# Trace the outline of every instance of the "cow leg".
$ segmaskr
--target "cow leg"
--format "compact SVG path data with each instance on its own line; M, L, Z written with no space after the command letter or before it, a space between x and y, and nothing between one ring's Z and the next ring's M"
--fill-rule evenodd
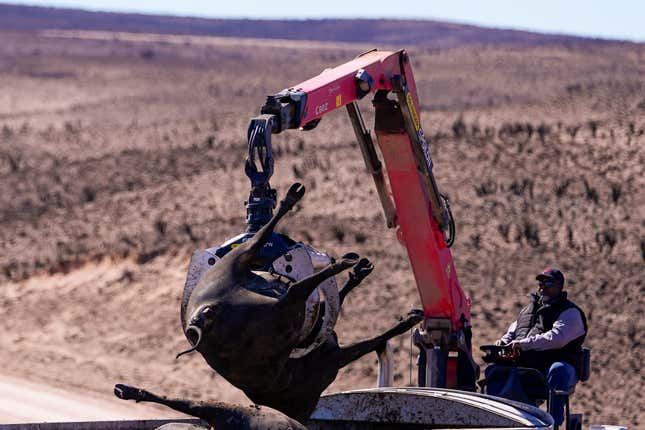
M327 266L321 270L293 284L279 302L285 305L289 305L295 303L304 303L307 298L318 286L322 282L331 277L357 264L358 262L358 255L354 253L350 253L345 255L338 261Z
M289 189L284 199L280 202L280 206L269 222L262 227L254 236L235 250L242 255L240 257L240 264L245 265L251 262L262 247L267 243L279 221L285 216L304 195L305 191L305 187L298 183L294 183Z
M346 296L350 292L363 281L363 279L369 275L373 271L374 267L372 263L366 258L362 258L354 267L352 271L349 275L349 278L343 287L339 290L340 307L342 305Z
M339 307L343 305L344 300L348 293L361 283L363 279L371 273L374 267L372 263L367 258L362 258L354 267L352 271L349 275L349 279L339 291ZM298 346L301 347L305 347L311 344L316 338L321 329L326 311L326 304L324 301L321 305L318 317L311 331L308 335Z
M423 320L423 311L419 310L413 310L408 313L407 317L400 321L394 326L382 334L373 338L357 342L347 346L341 346L336 353L336 360L339 369L354 361L366 354L381 349L386 341L407 331Z
M295 430L307 430L302 424L273 409L256 405L248 407L217 402L197 402L178 399L170 399L156 395L145 390L120 384L114 387L114 394L121 399L158 403L169 407L175 410L201 419L209 424L214 428L220 430L258 430L269 429L284 430L288 429ZM190 427L169 426L168 430L186 430Z
M117 384L114 388L114 394L119 398L125 400L134 400L137 402L149 402L161 404L180 412L206 420L212 417L215 408L196 402L179 399L169 399L165 397L158 396L146 390L121 384Z

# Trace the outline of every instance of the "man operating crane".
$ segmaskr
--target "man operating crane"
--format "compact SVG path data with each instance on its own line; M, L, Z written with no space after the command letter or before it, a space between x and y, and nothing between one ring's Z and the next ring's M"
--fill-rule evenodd
M567 298L567 294L564 290L565 277L559 269L550 267L535 277L538 283L538 292L529 294L530 303L521 310L516 320L512 323L507 331L495 344L500 345L510 345L514 353L519 356L518 365L537 369L544 374L550 390L558 390L569 391L579 379L578 370L580 366L582 346L587 333L587 324L585 314L580 308ZM550 409L556 426L562 425L564 417L564 402L562 398L555 396ZM487 393L504 397L504 384L489 384ZM493 364L485 370L487 379L494 373L497 365Z

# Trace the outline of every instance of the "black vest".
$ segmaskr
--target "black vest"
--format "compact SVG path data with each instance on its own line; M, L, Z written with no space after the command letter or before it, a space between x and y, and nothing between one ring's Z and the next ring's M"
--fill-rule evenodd
M578 371L581 363L581 349L587 333L587 323L585 314L581 309L567 298L567 293L563 292L560 296L554 298L548 303L541 303L539 294L533 293L529 294L530 302L526 307L521 310L517 319L517 326L515 332L515 339L518 340L549 331L562 312L575 307L580 313L584 328L585 334L571 341L562 348L542 351L523 351L520 358L521 365L542 370L548 369L554 362L559 361L569 363Z

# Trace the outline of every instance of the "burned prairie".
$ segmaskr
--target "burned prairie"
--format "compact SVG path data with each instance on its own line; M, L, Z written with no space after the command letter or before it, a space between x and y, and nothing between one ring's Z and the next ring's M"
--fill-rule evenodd
M243 171L247 120L255 115L265 96L315 75L325 68L350 59L369 45L295 43L284 49L270 45L257 50L234 38L225 43L171 43L160 39L64 38L32 33L3 33L0 48L0 264L2 320L1 359L10 374L109 393L113 381L126 380L177 395L238 401L244 397L195 358L175 363L174 354L186 346L179 323L179 303L188 256L195 248L216 245L243 229L248 183ZM438 183L450 197L459 233L453 250L461 283L472 298L475 346L495 340L510 322L533 286L533 275L551 263L563 269L573 298L588 312L591 327L588 343L594 351L592 380L578 387L573 402L593 422L620 422L636 427L644 422L642 399L634 396L643 384L642 358L643 266L645 259L645 171L645 50L642 45L483 46L440 50L409 47L422 107L422 123L431 143ZM288 222L289 235L339 256L356 249L375 263L375 274L348 298L337 329L342 342L351 342L385 329L393 317L419 304L404 250L384 224L371 180L365 171L350 125L340 113L329 115L314 132L289 132L275 137L276 167L273 184L282 191L295 179L307 185L308 195ZM373 385L375 378L374 356L344 368L331 390ZM395 341L397 385L410 383L409 340L403 336Z

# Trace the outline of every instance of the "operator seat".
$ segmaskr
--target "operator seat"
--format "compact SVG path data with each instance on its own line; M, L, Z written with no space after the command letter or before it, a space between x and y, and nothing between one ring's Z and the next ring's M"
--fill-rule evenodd
M537 369L513 366L506 362L495 366L492 371L483 380L477 381L482 394L488 394L488 387L494 384L502 384L502 390L499 390L500 386L498 385L494 391L504 393L499 396L537 406L547 401L547 412L551 412L550 407L554 397L559 396L565 397L565 412L564 421L567 430L582 430L582 414L570 414L570 397L575 391L575 385L568 390L549 390L544 375ZM581 351L580 367L576 369L579 382L586 382L590 376L590 349L584 346Z

